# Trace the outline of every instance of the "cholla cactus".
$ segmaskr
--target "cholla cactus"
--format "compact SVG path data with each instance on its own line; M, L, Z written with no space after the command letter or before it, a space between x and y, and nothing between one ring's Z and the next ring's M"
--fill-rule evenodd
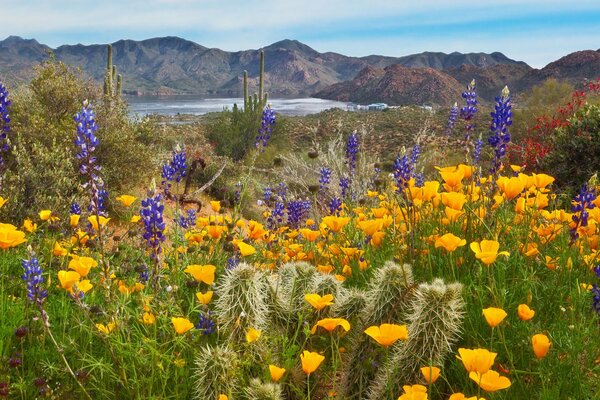
M344 399L360 398L362 391L374 377L377 370L377 361L375 357L377 353L377 346L363 332L367 327L384 323L399 323L404 321L407 310L413 284L412 270L409 264L400 265L389 260L378 270L364 295L366 303L362 308L359 321L351 333L351 345L347 347L352 350L348 355L348 359L344 364L341 381L338 390ZM343 309L347 308L346 313L361 306L361 296L356 293L353 298L349 297L338 306Z
M196 357L195 362L196 369L194 374L195 398L200 400L211 399L217 399L220 394L230 394L238 385L237 369L239 364L239 360L236 352L224 345L214 347L207 347L200 349Z
M244 389L243 398L249 400L284 400L281 385L272 383L264 383L257 379L252 379L247 387Z
M294 263L286 263L280 268L278 278L271 283L272 289L275 293L278 307L283 313L290 314L296 314L298 311L307 310L309 306L304 299L305 294L310 293L314 277L318 274L314 267L305 262L296 262Z
M268 287L264 273L245 263L240 263L235 267L226 271L215 289L219 297L215 302L215 311L221 328L229 332L233 336L243 337L247 328L252 328L260 330L266 327L270 310L266 302Z
M391 390L396 393L401 385L419 380L419 368L426 365L441 365L445 356L452 351L452 346L459 337L464 311L464 303L461 296L462 285L458 283L447 284L441 279L436 279L431 284L425 283L418 286L410 303L410 311L407 317L408 323L408 341L397 344L392 350L393 352L387 363L369 388L368 400L376 400L384 398L390 386L395 387Z
M332 312L335 316L350 320L358 316L359 320L364 316L362 314L367 306L368 302L366 294L362 291L357 289L352 288L344 290L342 295L338 295L334 304L332 307Z
M392 261L387 261L382 268L377 271L367 290L368 305L365 311L365 323L367 326L389 322L394 323L404 320L405 314L407 309L404 305L410 292L408 289L413 285L412 267L408 264L400 265Z

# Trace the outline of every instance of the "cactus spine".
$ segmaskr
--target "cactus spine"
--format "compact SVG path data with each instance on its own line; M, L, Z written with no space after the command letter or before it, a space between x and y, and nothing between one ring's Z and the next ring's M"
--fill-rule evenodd
M215 304L215 310L221 328L230 333L232 340L243 340L246 330L250 328L261 330L266 327L270 311L266 302L268 287L265 274L246 263L241 263L225 273L215 290L220 295Z
M195 365L196 367L194 376L195 382L195 398L200 400L209 399L217 399L220 394L230 394L238 387L237 382L238 378L237 373L239 362L237 353L225 345L220 345L215 347L207 347L200 349L195 359Z
M277 384L269 383L264 383L259 380L255 378L251 380L248 386L244 390L244 394L243 398L249 400L283 400L283 397L281 385Z
M400 265L389 260L376 273L365 294L366 304L361 313L359 321L355 325L356 327L351 334L350 352L342 370L342 376L338 391L344 399L361 399L363 391L377 374L377 370L372 363L375 359L379 348L369 337L364 334L364 330L370 326L385 323L392 323L401 324L405 319L413 285L412 268L409 264ZM340 309L353 308L360 305L362 296L356 295L348 296L344 303L340 304ZM352 302L358 303L352 306Z
M458 283L447 284L441 279L437 279L430 283L419 284L410 303L410 311L408 315L408 341L397 345L392 348L393 353L382 369L382 373L378 374L369 389L368 400L384 399L389 391L397 393L402 385L415 382L419 379L419 368L428 365L441 365L445 356L452 351L452 346L458 339L464 312L464 303L461 296L462 285Z

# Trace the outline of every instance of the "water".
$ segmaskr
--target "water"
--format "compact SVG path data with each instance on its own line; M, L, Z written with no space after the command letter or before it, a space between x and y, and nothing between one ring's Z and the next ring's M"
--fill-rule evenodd
M150 114L156 114L173 116L179 114L184 114L201 115L212 112L219 112L226 108L231 109L236 102L239 106L243 104L243 98L209 98L197 96L134 96L127 97L130 113L142 116ZM269 99L269 103L276 112L284 115L299 116L317 113L332 108L338 108L346 110L349 103L336 101L313 98L275 98Z

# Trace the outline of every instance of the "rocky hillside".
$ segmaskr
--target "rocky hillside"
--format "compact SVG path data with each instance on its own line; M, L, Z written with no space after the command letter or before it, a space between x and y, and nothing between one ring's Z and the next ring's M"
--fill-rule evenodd
M114 63L124 78L124 90L131 93L196 94L210 94L239 95L241 91L241 78L244 70L249 70L251 91L257 86L259 50L228 52L218 49L210 49L193 42L175 37L163 37L140 41L122 40L113 43ZM384 68L395 64L408 67L426 67L438 69L466 65L485 67L500 65L525 65L524 63L512 60L499 53L446 54L429 52L401 57L370 56L364 57L350 57L331 52L321 53L300 42L293 40L282 40L264 48L266 58L265 73L266 88L270 93L280 95L309 95L333 84L352 79L366 67ZM11 84L25 82L32 76L31 68L45 59L53 52L58 59L80 68L99 82L103 79L106 56L106 45L66 45L53 49L34 40L27 40L12 36L0 42L0 76Z
M315 94L316 97L349 101L364 104L369 103L377 99L392 105L408 105L412 104L427 105L450 105L460 97L462 86L456 79L438 70L431 68L410 68L395 64L382 69L370 67L363 69L355 79L330 86Z

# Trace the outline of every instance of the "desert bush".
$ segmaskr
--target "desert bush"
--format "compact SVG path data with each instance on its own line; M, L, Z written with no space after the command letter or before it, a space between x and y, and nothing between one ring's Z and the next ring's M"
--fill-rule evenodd
M8 169L5 174L5 190L11 194L11 201L7 206L13 221L18 221L35 210L50 208L56 212L64 212L72 202L81 196L77 163L75 159L75 128L73 122L74 115L80 111L84 100L88 100L95 106L97 122L100 128L97 134L102 142L97 151L99 164L103 166L102 175L107 188L116 192L133 187L146 180L148 173L154 169L150 149L142 143L149 127L135 123L128 118L126 104L120 100L109 106L104 100L98 87L78 71L53 59L35 68L35 76L28 86L16 92L12 98L11 128L10 137L13 148L8 158Z

